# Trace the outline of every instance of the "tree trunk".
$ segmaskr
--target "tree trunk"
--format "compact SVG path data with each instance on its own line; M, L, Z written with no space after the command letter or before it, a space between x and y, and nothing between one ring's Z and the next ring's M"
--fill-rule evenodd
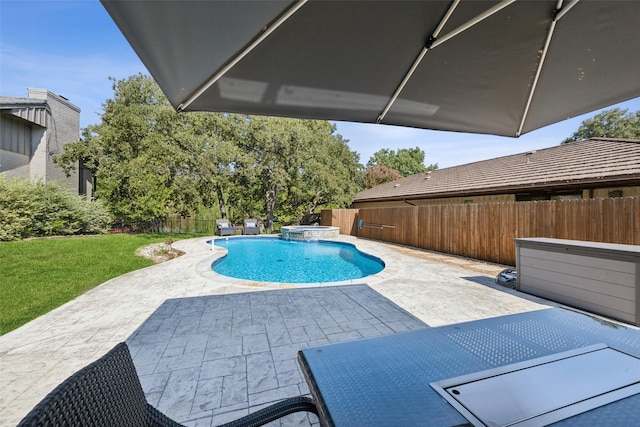
M309 203L309 208L308 212L309 214L313 214L320 202L320 197L323 193L319 191L320 192L317 192Z
M268 230L273 230L273 222L275 206L276 198L276 188L269 188L266 192L266 223L265 225Z
M222 219L226 219L227 217L226 207L224 201L222 189L220 185L216 185L216 191L219 205Z
M268 171L265 178L266 188L265 198L266 216L265 226L267 230L272 231L273 229L273 214L275 209L276 197L276 188L272 183Z

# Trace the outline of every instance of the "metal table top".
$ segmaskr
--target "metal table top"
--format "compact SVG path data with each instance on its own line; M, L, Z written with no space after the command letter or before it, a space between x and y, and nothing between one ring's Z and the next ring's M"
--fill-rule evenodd
M640 357L640 331L563 309L553 308L538 311L373 338L308 348L300 351L297 356L312 393L319 406L321 422L326 425L347 426L431 425L436 426L452 426L469 425L467 420L431 387L430 383L602 343L634 356ZM595 425L640 426L640 393L558 422L553 425Z

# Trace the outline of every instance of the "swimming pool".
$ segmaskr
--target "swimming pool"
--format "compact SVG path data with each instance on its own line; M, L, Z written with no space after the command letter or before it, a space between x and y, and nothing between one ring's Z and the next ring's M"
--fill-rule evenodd
M212 263L212 269L219 274L242 279L265 282L296 283L312 283L335 282L361 278L380 272L384 269L384 262L378 258L360 251L353 244L324 241L291 241L278 238L240 238L216 239L214 245L227 248L228 254Z

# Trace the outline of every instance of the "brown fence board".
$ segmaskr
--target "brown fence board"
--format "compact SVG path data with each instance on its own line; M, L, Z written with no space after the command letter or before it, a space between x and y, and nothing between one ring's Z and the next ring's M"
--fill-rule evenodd
M327 226L331 226L340 227L340 234L354 235L356 234L357 226L358 209L335 209L331 210L321 210L321 224Z
M458 205L431 205L400 207L326 210L321 213L322 225L340 226L340 233L475 258L508 265L515 265L515 238L544 237L636 245L640 245L640 197L626 198L570 200ZM358 221L363 221L363 228L358 228Z

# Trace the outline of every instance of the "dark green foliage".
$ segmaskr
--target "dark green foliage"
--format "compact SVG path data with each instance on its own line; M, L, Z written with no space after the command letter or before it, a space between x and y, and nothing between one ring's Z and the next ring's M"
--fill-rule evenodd
M336 131L336 127L324 121L304 120L268 117L249 116L239 125L244 129L236 134L241 136L235 141L243 154L237 160L233 177L235 185L230 194L230 199L244 217L262 217L267 228L271 229L276 218L284 224L299 220L305 213L324 208L347 207L358 190L362 166L358 163L359 155L349 150L346 142Z
M576 132L562 142L564 144L596 137L609 138L634 139L640 139L640 110L634 113L630 113L626 110L615 108L616 109L606 110L590 119L584 120Z
M375 166L379 166L383 165L398 172L403 177L438 169L438 164L432 164L427 167L424 165L425 157L425 152L418 147L413 148L402 148L397 151L386 149L379 150L370 159L367 164L368 167Z
M214 210L236 222L248 217L260 217L269 227L275 217L285 222L297 221L304 213L327 207L347 207L360 187L362 171L358 154L349 150L346 142L329 122L213 113L175 113L153 79L139 74L124 80L113 80L114 97L105 103L101 123L84 129L83 140L66 145L64 152L54 160L68 172L79 159L95 171L98 183L96 193L117 220L127 223L152 221L172 215L190 216L200 211Z

